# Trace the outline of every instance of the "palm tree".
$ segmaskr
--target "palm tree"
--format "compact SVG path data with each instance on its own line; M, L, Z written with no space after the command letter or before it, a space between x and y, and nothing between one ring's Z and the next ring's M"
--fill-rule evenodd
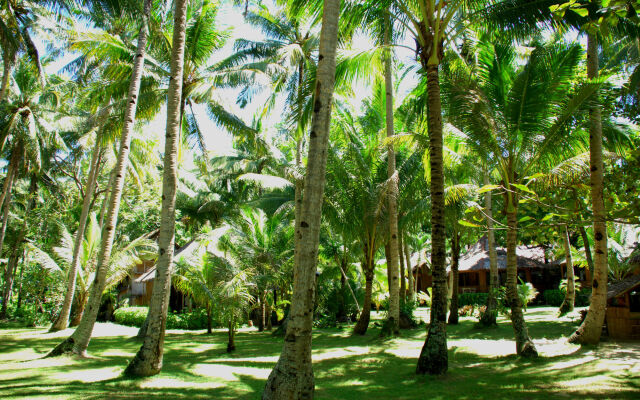
M173 260L175 233L175 206L177 186L177 153L180 139L181 111L184 69L187 20L187 0L176 0L174 11L173 38L171 49L171 78L168 91L167 120L165 142L161 221L159 241L159 255L156 276L149 311L146 333L143 344L123 373L130 376L148 376L158 374L162 367L164 338L171 281L171 268Z
M128 93L117 161L114 171L106 222L103 231L101 247L96 266L96 278L93 283L88 302L88 308L84 314L78 327L71 336L54 348L47 356L56 356L70 351L85 356L96 319L106 280L120 204L125 175L127 168L132 133L135 120L136 111L145 57L148 32L148 24L151 6L151 0L145 0L142 16L142 22L138 39L138 44L134 59L134 64Z
M59 245L52 248L51 254L33 245L28 245L32 261L38 263L48 270L67 273L67 282L71 281L69 274L76 274L77 287L74 291L75 313L71 326L77 325L81 319L88 299L90 285L95 278L96 259L99 253L102 233L95 213L91 213L88 218L88 223L79 243L77 239L78 231L73 237L61 222L58 224L60 229L60 238ZM127 237L120 237L114 245L106 279L105 290L117 286L130 272L131 266L140 263L142 259L150 259L157 250L156 243L143 236L130 241ZM72 268L75 259L78 264L76 270Z
M314 383L311 359L311 337L315 291L315 279L325 182L325 175L331 114L331 109L335 78L336 52L338 37L338 23L340 11L340 0L324 0L322 23L315 88L314 104L308 151L307 173L305 178L300 216L296 221L295 234L299 239L295 249L294 280L293 296L282 353L267 382L262 395L262 399L299 398L312 398L314 391Z
M516 352L523 356L537 356L537 352L528 335L522 312L522 305L517 294L516 248L517 240L517 212L519 199L528 197L533 192L526 185L529 176L580 152L584 145L584 135L574 134L569 130L573 115L580 111L584 102L592 96L598 85L590 82L574 87L573 82L580 59L580 48L576 45L544 45L536 44L525 65L518 67L513 46L481 40L478 45L477 64L470 68L465 62L459 62L452 73L448 89L450 106L459 111L456 116L452 116L454 123L469 136L468 144L474 147L485 147L498 161L497 173L500 179L508 225L507 234L507 300L511 309L511 317L516 338ZM495 188L489 185L485 190Z
M256 291L256 296L260 309L259 331L263 331L271 314L270 308L267 304L267 292L276 287L281 287L283 282L288 280L289 272L286 268L292 256L293 228L288 217L291 208L284 207L268 217L265 212L259 209L244 208L237 219L232 220L229 232L221 239L219 248L227 254L237 264L247 270L251 269Z

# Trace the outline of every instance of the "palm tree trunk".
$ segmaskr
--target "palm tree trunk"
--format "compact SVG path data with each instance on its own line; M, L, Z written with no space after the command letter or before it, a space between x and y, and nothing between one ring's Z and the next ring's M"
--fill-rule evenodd
M565 297L563 302L559 310L559 314L563 315L569 312L573 311L574 307L575 299L575 281L572 261L571 252L568 229L567 225L565 223L563 235L563 238L565 253L567 276L567 283Z
M29 215L35 206L37 187L37 179L35 175L32 175L29 191L29 198L27 208L24 215L21 229L18 235L10 256L9 261L4 276L5 284L2 299L2 307L0 310L0 319L6 318L8 304L11 298L14 280L14 275L18 260L22 252L23 245L27 232L27 223Z
M1 256L7 225L8 227L9 212L11 204L11 198L13 185L16 180L18 173L19 164L22 158L23 148L22 142L20 141L14 150L10 160L7 173L3 187L2 200L0 203L0 207L3 211L2 216L3 214L2 224L0 228L0 256Z
M345 283L349 290L356 306L359 315L360 311L360 308L356 295L348 281L348 277L345 270L347 267L346 259L345 261L344 259L342 265L340 265L341 275L342 273L342 279Z
M388 278L389 284L389 319L388 324L392 334L399 334L400 308L400 294L398 270L399 261L398 246L398 209L397 205L398 189L398 176L397 176L395 155L393 144L389 144L387 151L388 158L387 169L388 183L389 187L388 192L389 238L389 261L388 270L389 274ZM384 43L386 47L384 57L385 93L385 111L386 133L388 138L394 137L394 122L392 68L391 36L392 24L389 12L385 14Z
M417 363L416 374L444 374L448 368L448 355L446 327L447 293L446 252L443 153L443 134L438 65L423 65L427 74L428 108L428 125L430 141L431 199L431 211L432 251L431 258L433 283L429 331Z
M300 222L296 221L296 235L299 239L294 258L295 271L292 300L282 353L276 365L270 374L262 395L262 399L276 399L293 398L302 399L313 398L314 390L314 378L311 359L311 341L318 247L324 190L332 100L335 81L336 53L340 0L325 0L322 21L311 131L309 137L309 146L307 170L304 187Z
M584 245L585 256L591 277L593 277L594 272L595 268L589 241L586 230L582 225L578 228Z
M271 311L271 307L266 295L265 291L264 301L265 299L266 328L267 332L272 330Z
M592 291L589 309L585 320L569 339L570 343L591 344L597 344L600 339L605 316L607 296L608 253L607 244L606 211L603 196L603 177L604 167L602 155L602 132L601 109L600 104L593 104L589 110L590 124L590 151L591 191L595 245L594 270L592 285ZM592 79L597 79L599 72L597 41L595 34L589 33L588 37L587 50L587 78Z
M206 308L207 318L207 332L208 334L212 334L212 320L211 309L210 304L207 304Z
M99 225L101 229L104 227L104 221L110 196L110 191L113 185L115 178L115 168L113 168L109 175L109 180L108 185L106 189L100 211L99 220Z
M511 319L514 331L516 342L516 351L518 355L525 357L537 357L537 351L532 341L529 336L524 317L521 300L518 294L517 285L517 256L516 252L517 240L517 200L514 193L507 193L505 196L506 211L508 224L507 235L507 258L506 299L511 311Z
M411 259L409 246L405 238L404 245L404 255L406 259L407 272L408 280L408 296L410 301L416 303L416 291L414 279L413 274L413 267L411 264Z
M228 340L227 351L228 353L233 351L236 349L235 344L235 323L233 319L232 318L228 325Z
M151 5L151 0L145 0L141 27L139 35L127 100L118 156L115 168L113 185L111 189L108 212L105 224L102 228L102 239L96 267L95 278L91 286L86 310L78 327L71 336L54 348L47 356L49 357L71 352L85 356L96 319L106 281L119 210L121 197L128 164L131 137L133 129L144 62L148 32L148 23Z
M173 41L171 60L171 76L168 92L167 119L165 142L162 205L159 240L159 255L157 263L156 277L154 285L149 309L147 334L141 347L123 373L129 376L150 376L159 373L162 368L164 339L171 284L171 267L173 263L175 232L175 205L177 186L177 156L180 143L180 111L184 62L187 0L182 0L175 1Z
M451 325L456 325L459 321L458 309L459 273L458 269L459 265L460 251L460 235L455 229L452 238L452 264L451 268L452 282L452 293L448 323Z
M69 327L75 327L79 325L82 319L87 302L87 293L76 293L76 297L75 308L73 315L69 324Z
M260 316L259 331L262 332L265 330L266 320L266 313L265 298L264 291L261 291L260 296Z
M22 146L18 145L14 150L9 161L7 172L3 185L3 189L0 195L0 208L5 204L5 200L12 189L13 184L16 178L18 168L22 154Z
M487 191L485 195L485 211L487 219L487 237L490 263L489 282L489 290L486 307L485 311L480 319L480 323L485 326L492 326L497 324L497 298L499 287L499 280L495 234L493 226L492 197L491 191ZM488 172L484 172L484 184L485 186L490 184Z
M29 264L28 263L27 259L28 253L25 248L25 250L23 250L23 257L22 255L23 262L20 267L20 271L18 281L19 281L18 288L18 297L17 301L16 310L20 310L22 304L23 294L23 277L25 265Z
M99 142L97 139L93 152L83 202L82 209L74 243L72 261L68 271L66 291L61 311L58 317L50 329L50 332L62 330L67 328L73 297L74 297L77 273L80 263L80 252L84 238L84 233L90 209L91 202L94 194L97 177L99 155L101 150Z
M13 59L16 57L14 56L6 54L9 52L3 52L3 70L2 81L0 87L0 102L6 99L8 91L9 84L11 76L11 71L13 64Z
M359 318L354 328L353 334L362 335L366 334L370 320L371 306L372 295L373 279L373 270L370 266L366 266L364 271L365 275L365 293L362 310L360 314Z
M398 237L398 254L400 266L400 299L402 303L406 302L407 298L407 291L405 275L405 263L403 255L403 235L399 230Z

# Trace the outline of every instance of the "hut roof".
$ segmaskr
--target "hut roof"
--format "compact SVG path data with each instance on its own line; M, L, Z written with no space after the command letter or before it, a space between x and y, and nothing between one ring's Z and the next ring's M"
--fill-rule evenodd
M622 280L610 283L607 289L607 300L611 299L627 292L631 290L636 287L640 286L640 274L636 274Z
M490 264L488 246L488 238L484 236L460 258L459 265L459 271L472 271L489 270ZM545 268L550 267L550 264L545 264L544 249L540 247L536 247L518 246L516 250L518 268ZM498 269L506 269L506 249L497 247Z
M228 227L226 226L212 230L209 243L203 248L207 251L218 256L225 256L217 248L217 242L223 234L227 232ZM185 245L177 249L174 254L174 261L177 261L181 258L191 256L197 249L202 247L202 243L195 239L192 239ZM135 282L146 282L155 279L155 275L157 264L156 264L146 272L136 279Z

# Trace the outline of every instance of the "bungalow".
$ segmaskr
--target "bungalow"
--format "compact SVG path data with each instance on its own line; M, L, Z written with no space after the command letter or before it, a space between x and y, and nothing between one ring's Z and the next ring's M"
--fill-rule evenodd
M533 247L525 246L518 246L516 250L517 258L518 276L522 281L531 283L541 294L544 290L557 289L560 282L564 277L560 262L550 263L545 255L544 248L540 246ZM462 255L459 261L459 293L474 292L486 293L489 289L489 281L490 265L487 236L482 236L466 253ZM432 285L430 270L426 262L415 267L414 272L416 276L418 290L423 291ZM497 248L497 259L500 284L504 285L506 281L506 248ZM578 277L583 269L579 269L576 273Z
M606 324L608 333L610 337L618 339L627 339L640 340L640 273L629 277L621 281L613 282L608 285L607 298Z

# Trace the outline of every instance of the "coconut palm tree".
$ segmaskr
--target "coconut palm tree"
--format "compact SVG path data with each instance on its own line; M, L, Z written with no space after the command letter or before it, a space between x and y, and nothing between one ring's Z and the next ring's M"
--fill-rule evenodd
M335 80L336 51L338 39L338 25L340 10L340 0L324 0L323 5L322 30L320 36L313 111L310 135L307 168L303 189L304 195L301 206L300 218L296 219L295 234L299 239L295 248L294 279L293 297L281 356L269 377L262 395L262 399L299 398L308 398L314 395L314 383L311 359L311 338L316 270L325 182L326 161L330 126L332 100Z
M589 82L575 86L574 82L581 57L580 47L576 45L543 45L534 43L534 49L528 57L526 64L519 66L516 62L516 54L513 46L482 40L478 43L477 64L471 68L461 61L449 82L449 100L458 112L452 122L461 128L469 137L468 144L475 147L486 147L498 161L497 174L502 185L490 186L484 190L500 188L503 195L508 224L507 237L507 300L511 308L511 314L516 340L517 353L524 356L536 356L537 352L528 335L517 290L515 249L517 242L517 212L519 200L531 196L533 192L526 185L529 181L528 177L584 150L585 139L580 130L572 131L571 126L574 116L597 89L598 83Z
M79 243L79 249L76 250L78 232L73 237L65 226L59 221L60 237L59 245L47 252L33 245L28 245L32 261L38 263L47 270L54 271L67 275L66 280L70 280L68 275L73 273L77 274L76 282L78 286L74 292L75 306L75 316L70 325L75 327L82 317L88 298L90 285L95 278L96 259L99 253L102 233L95 213L91 213L88 219L88 223ZM157 249L157 243L143 236L132 240L126 237L120 237L114 244L108 272L106 279L105 290L114 287L130 274L132 266L140 263L144 259L152 259ZM78 268L73 270L73 261L77 255Z
M125 370L125 375L134 376L149 376L159 373L162 367L164 338L171 281L171 269L173 261L175 233L175 206L177 187L177 155L180 137L181 111L185 57L185 51L187 24L187 0L177 0L174 5L173 39L171 47L171 77L168 91L167 120L165 142L161 222L159 241L159 256L157 264L157 271L149 310L147 328L143 344Z
M137 104L145 57L151 1L146 0L142 14L142 22L138 39L138 44L134 59L134 65L130 82L117 161L114 171L106 222L103 231L101 249L98 257L96 269L96 278L92 286L88 302L88 307L78 327L71 336L54 348L47 356L55 356L69 352L85 355L88 347L105 285L119 210L124 180L127 169L131 139L136 113Z

